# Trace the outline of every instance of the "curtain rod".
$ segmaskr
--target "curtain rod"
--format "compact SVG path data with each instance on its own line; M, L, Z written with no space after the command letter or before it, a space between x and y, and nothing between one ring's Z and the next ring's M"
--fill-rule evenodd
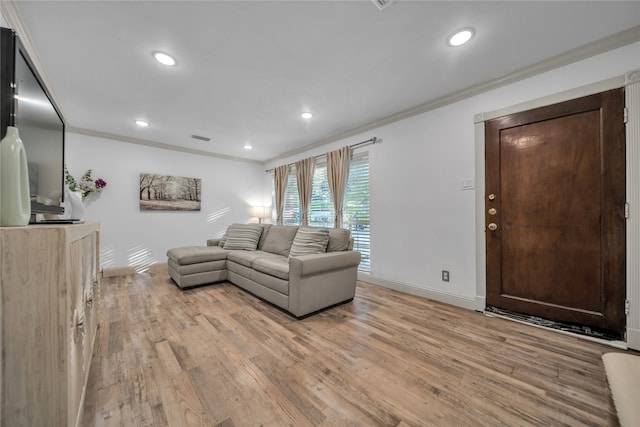
M360 148L360 147L368 145L376 144L382 142L375 136L371 138L371 139L354 144L349 146L350 149ZM322 154L315 156L316 159L318 159L326 156L326 154ZM272 169L265 170L266 173L271 172L275 169L274 168L270 168ZM288 167L295 166L295 163L291 163L287 165L290 166Z

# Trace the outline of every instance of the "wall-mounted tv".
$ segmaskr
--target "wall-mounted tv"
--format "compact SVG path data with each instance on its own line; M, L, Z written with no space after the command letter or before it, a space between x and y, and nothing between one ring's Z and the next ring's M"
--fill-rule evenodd
M61 205L64 200L64 148L65 126L63 118L15 32L6 28L1 28L0 39L0 82L1 104L0 125L1 137L5 137L7 126L17 127L24 146L28 165L31 196L32 223L36 221L39 213L63 213Z

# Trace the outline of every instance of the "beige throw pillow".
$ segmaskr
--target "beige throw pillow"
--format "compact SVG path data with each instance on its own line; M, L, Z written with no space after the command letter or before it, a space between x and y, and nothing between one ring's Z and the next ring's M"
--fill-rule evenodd
M252 251L256 250L262 231L262 226L259 224L234 224L229 228L223 248L231 250L248 250Z
M292 226L272 225L269 231L262 247L263 251L272 253L288 257L294 238L298 230L298 226Z
M326 251L327 246L329 239L329 230L325 228L304 227L300 227L297 232L291 248L289 257L295 257L304 255L322 253Z

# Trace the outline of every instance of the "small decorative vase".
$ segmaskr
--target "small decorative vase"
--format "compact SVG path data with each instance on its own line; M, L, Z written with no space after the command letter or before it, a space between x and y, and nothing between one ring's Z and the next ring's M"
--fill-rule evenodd
M85 212L85 208L84 204L82 200L82 193L78 191L69 191L68 196L69 194L69 201L71 209L71 214L70 219L76 219L82 221L84 220Z
M70 200L71 200L70 191L66 183L65 182L64 189L64 202L60 205L64 208L64 213L59 215L59 219L71 219L72 217L72 208Z
M17 128L8 125L6 135L0 142L0 226L23 226L28 224L31 216L30 191L26 153Z

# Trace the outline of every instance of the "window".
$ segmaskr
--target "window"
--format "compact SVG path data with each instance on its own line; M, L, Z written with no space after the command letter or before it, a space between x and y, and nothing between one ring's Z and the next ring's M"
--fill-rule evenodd
M309 225L316 227L333 227L334 213L333 205L328 183L326 163L316 164L312 186L312 196L310 205L309 220Z
M283 225L299 225L301 220L299 198L297 184L296 172L295 167L291 167L289 172L285 194L285 199L283 209Z
M363 257L358 270L370 272L370 227L369 204L369 159L368 152L362 152L352 155L343 211L343 227L350 230L354 241L354 250L359 251ZM317 227L333 227L334 212L331 194L329 189L325 163L318 163L315 168L312 186L312 196L309 215L309 225ZM283 225L299 225L301 221L300 207L295 169L293 166L288 175L283 212ZM273 222L275 223L275 208ZM275 206L275 202L271 205Z
M368 152L364 152L352 155L343 210L343 226L351 231L351 234L354 240L354 250L359 251L362 257L361 263L359 267L360 271L370 271L370 235L369 194L369 161Z

